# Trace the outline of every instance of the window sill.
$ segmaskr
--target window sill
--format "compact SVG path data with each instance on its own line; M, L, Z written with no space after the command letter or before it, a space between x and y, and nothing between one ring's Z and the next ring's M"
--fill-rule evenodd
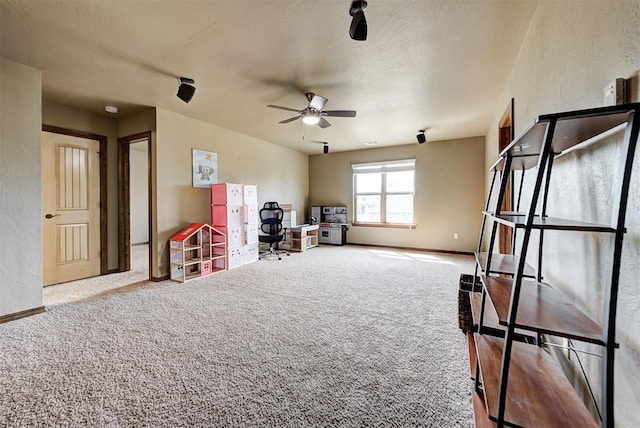
M358 227L369 227L388 228L411 229L416 229L418 225L414 223L410 224L405 224L383 223L363 223L353 222L351 226Z

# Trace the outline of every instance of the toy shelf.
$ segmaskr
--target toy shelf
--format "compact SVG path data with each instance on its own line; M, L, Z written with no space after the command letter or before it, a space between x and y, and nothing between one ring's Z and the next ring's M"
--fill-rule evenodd
M226 237L222 232L205 223L194 223L184 228L170 239L170 252L171 280L183 282L225 270L227 257L226 248Z

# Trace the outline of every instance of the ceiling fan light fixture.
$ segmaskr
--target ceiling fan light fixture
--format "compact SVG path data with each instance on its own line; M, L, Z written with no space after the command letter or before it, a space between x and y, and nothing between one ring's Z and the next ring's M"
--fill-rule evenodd
M320 119L320 118L319 114L314 114L313 112L309 112L307 113L302 115L302 120L304 124L309 125L315 125L319 123Z
M328 99L309 92L305 94L309 104L304 110L270 104L266 107L289 111L296 112L298 115L278 122L281 124L289 123L302 118L302 123L306 125L317 125L321 128L324 129L331 126L331 123L324 117L346 117L351 118L356 117L356 111L352 110L323 110L324 106Z

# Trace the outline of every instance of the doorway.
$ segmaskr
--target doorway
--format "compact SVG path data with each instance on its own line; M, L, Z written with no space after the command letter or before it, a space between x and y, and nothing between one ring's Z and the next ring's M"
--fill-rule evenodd
M514 98L511 99L498 124L498 153L502 152L514 139ZM511 254L513 250L512 231L510 227L500 224L498 233L499 235L499 252L502 254ZM513 173L508 178L507 186L505 190L501 207L501 211L513 211Z
M151 272L151 194L151 131L125 137L118 139L119 190L119 272L140 268L140 262L146 265L148 279L152 277Z
M43 239L43 285L46 286L106 274L107 270L106 229L106 156L101 156L106 150L106 137L97 135L44 125L42 129L42 158L41 175L42 179Z

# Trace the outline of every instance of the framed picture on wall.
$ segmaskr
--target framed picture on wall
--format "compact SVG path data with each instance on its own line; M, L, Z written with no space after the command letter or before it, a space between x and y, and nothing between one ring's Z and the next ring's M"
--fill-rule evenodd
M196 149L192 149L192 167L193 187L209 188L212 184L217 183L217 175L218 171L217 164L217 153Z

